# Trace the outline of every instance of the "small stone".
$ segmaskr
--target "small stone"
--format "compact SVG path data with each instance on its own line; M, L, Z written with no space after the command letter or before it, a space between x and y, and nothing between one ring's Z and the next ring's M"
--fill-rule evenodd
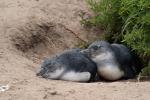
M53 95L57 95L58 94L57 91L54 91L49 94Z
M48 96L46 95L44 95L43 99L47 99Z

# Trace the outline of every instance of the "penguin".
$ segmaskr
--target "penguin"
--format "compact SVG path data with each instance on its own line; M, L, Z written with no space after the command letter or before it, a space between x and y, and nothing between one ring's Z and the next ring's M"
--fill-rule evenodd
M82 52L91 58L97 65L97 72L100 77L108 81L114 81L118 80L122 78L127 79L132 78L136 76L136 68L133 63L133 58L131 54L129 49L125 46L121 44L118 44L114 43L110 44L109 42L105 41L96 41L89 45L89 47L87 49L82 51Z
M62 53L59 55L45 60L42 64L40 70L36 75L38 76L42 76L44 78L55 80L63 80L67 81L82 82L89 82L94 81L96 74L97 68L96 63L95 63L87 56L82 53L80 49L70 49L72 50L67 50Z

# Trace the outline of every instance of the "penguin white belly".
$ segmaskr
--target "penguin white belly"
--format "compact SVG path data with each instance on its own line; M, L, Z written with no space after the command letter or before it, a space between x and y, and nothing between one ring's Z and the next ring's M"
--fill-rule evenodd
M91 76L90 72L80 72L68 71L70 72L66 72L61 78L63 80L72 81L81 82L85 82L89 81Z
M68 72L64 70L66 69L63 68L59 68L61 69L57 69L56 71L49 73L49 77L47 78L52 79L59 79L69 81L84 82L85 82L89 81L91 76L90 72L82 72L68 71Z
M63 68L59 68L54 71L47 74L49 74L48 77L50 79L57 79L64 73L65 69Z
M98 55L93 58L93 61L97 64L98 68L98 74L102 77L107 80L113 80L111 81L116 80L117 80L121 78L124 74L124 72L120 70L118 65L116 61L113 53L111 52L105 52L105 53ZM104 62L106 63L103 63Z
M102 66L98 67L98 74L104 78L104 79L114 81L112 80L117 80L121 78L124 74L124 72L120 70L118 66L108 65L104 65L106 66Z

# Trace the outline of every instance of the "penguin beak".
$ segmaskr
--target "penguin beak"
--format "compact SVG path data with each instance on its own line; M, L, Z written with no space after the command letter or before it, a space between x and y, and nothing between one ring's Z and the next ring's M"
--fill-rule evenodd
M44 70L40 70L40 71L36 73L36 76L42 76L44 74Z
M86 55L89 56L90 56L90 50L89 49L85 49L80 51L81 53Z
M37 74L36 72L36 76L40 76L41 74L39 71Z
M89 53L89 49L83 49L85 50L81 50L80 52L85 54L88 53Z

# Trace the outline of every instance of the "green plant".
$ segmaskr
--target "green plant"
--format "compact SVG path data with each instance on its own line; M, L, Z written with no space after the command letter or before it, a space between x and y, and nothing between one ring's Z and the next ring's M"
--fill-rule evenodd
M141 75L144 76L150 75L150 62L147 67L143 68L141 72Z
M89 24L97 27L100 27L106 31L105 33L107 34L106 37L110 42L115 39L117 41L122 40L120 39L121 37L117 34L119 34L121 30L122 22L121 17L120 19L118 11L120 7L120 1L116 0L88 0L88 2L92 10L94 11L95 15L93 18L86 20L84 22L89 25ZM117 38L114 37L118 36L117 37Z
M129 47L140 57L142 62L143 62L143 66L149 66L148 63L150 60L150 0L88 0L88 2L91 8L95 14L95 16L89 19L85 20L84 19L85 24L87 23L93 26L100 27L101 27L105 30L106 34L105 38L109 41L112 42L119 42L123 43ZM147 70L150 74L150 68L149 67L147 68L144 69ZM145 73L147 71L142 71L142 73Z
M120 33L124 34L123 37L123 42L127 43L132 49L136 51L142 56L150 56L150 28L149 30L150 24L150 4L149 0L121 0L121 7L119 11L119 14L122 18L124 25L122 27L122 32Z

